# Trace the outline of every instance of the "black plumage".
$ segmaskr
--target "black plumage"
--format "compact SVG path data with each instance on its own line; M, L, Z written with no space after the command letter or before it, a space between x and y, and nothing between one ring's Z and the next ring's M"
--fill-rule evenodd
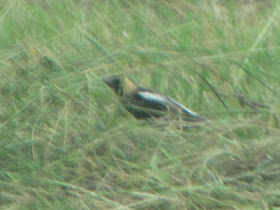
M186 107L171 98L160 93L140 86L135 83L127 77L115 76L111 76L104 79L103 82L109 86L120 98L124 107L138 119L143 119L155 117L168 117L168 119L179 119L184 121L195 122L203 122L207 120L200 116Z

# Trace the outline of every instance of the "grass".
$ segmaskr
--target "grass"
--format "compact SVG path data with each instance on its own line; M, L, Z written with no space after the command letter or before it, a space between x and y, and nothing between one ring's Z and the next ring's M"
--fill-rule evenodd
M92 1L84 0L72 1L15 0L0 2L0 76L0 123L0 209L244 209L274 209L280 206L279 177L280 173L279 136L279 62L280 58L279 41L279 1L240 1L206 0L144 1ZM172 123L165 127L134 119L121 105L116 95L100 81L110 74L126 74L144 86L161 91L210 119L212 123L199 129L180 130Z

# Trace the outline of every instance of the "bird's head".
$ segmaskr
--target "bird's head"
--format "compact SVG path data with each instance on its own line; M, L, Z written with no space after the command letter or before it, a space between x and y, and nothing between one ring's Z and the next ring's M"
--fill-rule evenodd
M121 96L128 96L134 92L138 89L138 85L132 81L127 77L125 77L113 75L114 76L110 76L104 79L103 82L107 85L117 94Z
M121 80L119 76L114 75L112 76L106 77L106 78L102 80L105 84L109 86L116 94L119 94L121 84Z

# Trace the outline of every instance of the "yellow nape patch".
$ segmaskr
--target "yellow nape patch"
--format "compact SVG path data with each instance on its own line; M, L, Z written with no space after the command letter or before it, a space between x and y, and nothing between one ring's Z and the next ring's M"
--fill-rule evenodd
M37 56L41 55L40 54L40 53L36 48L32 48L30 51L32 55Z
M122 83L122 89L124 94L127 95L128 95L136 91L138 88L137 84L136 84L127 77L124 77Z

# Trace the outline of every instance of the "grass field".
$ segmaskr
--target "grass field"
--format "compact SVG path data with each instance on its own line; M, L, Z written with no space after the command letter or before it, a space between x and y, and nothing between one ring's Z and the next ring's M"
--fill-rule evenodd
M11 0L0 2L0 130L0 209L275 209L280 207L280 127L279 122L280 82L280 2L276 0L161 0L141 0L137 1L119 0L68 0ZM181 131L171 122L168 126L137 120L123 108L118 98L101 80L112 74L128 75L138 83L166 94L212 121L206 126Z

